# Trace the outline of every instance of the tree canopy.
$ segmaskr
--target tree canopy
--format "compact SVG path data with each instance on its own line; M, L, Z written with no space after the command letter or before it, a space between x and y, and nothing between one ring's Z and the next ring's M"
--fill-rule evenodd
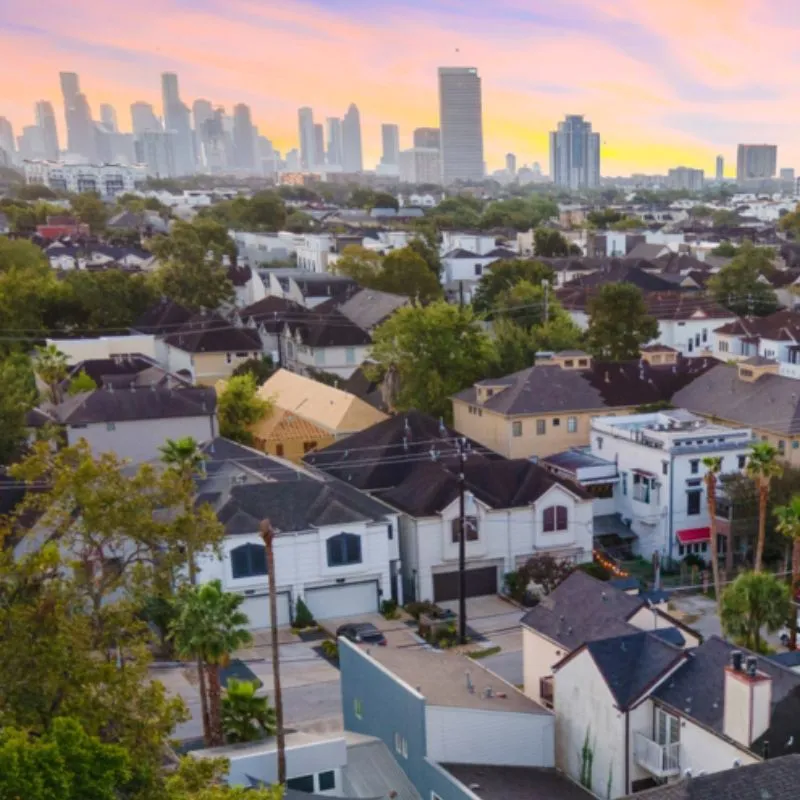
M259 387L252 372L230 377L219 396L217 409L221 435L244 444L253 444L253 436L249 428L262 419L270 412L272 405L269 401L261 399L257 394Z
M777 310L779 306L774 290L766 280L775 270L773 263L774 251L767 247L757 247L747 240L738 250L732 260L709 279L708 288L715 300L739 316L766 316Z
M586 335L587 350L598 359L613 361L622 361L639 358L641 347L658 336L658 321L648 314L646 304L641 291L634 284L624 283L609 283L601 286L598 292L591 297L588 304L589 326Z
M484 272L473 295L473 307L477 313L490 315L498 301L498 297L505 291L511 289L520 282L525 281L535 286L540 286L544 280L552 284L555 279L555 274L549 266L533 259L512 259L494 262L489 270Z
M787 621L790 611L790 594L787 585L770 573L758 572L746 572L739 575L734 582L723 591L721 606L721 623L726 634L733 637L744 646L757 652L763 652L763 630L773 634Z
M534 233L534 252L537 257L565 257L571 255L571 247L569 242L559 231L546 228L537 228Z

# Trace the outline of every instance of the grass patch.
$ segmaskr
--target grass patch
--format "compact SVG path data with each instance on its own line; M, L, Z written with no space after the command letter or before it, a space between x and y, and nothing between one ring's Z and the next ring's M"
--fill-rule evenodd
M487 648L480 650L478 650L467 653L467 656L475 660L484 658L501 652L502 648L499 646L495 646Z

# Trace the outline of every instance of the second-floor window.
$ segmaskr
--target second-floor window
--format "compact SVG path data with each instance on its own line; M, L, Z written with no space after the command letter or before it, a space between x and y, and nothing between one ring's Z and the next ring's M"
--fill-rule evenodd
M699 470L699 459L691 459L690 462L690 470L691 474L698 474Z
M512 424L512 437L522 437L522 421L513 421Z
M477 516L465 516L465 538L466 542L473 541L479 540L478 523ZM458 543L460 538L460 519L456 518L451 521L451 539L452 543Z
M718 350L721 352L728 352L729 350L729 345L727 341L721 340L719 341L718 342Z
M633 499L645 503L650 504L652 487L652 480L647 476L634 471L633 476Z
M567 417L567 429L568 433L575 433L577 430L577 417L573 416Z
M568 510L566 506L559 505L546 508L543 512L543 532L549 532L563 531L568 529Z
M328 539L326 545L328 566L341 566L360 563L362 562L361 542L361 537L355 534L345 533L341 533Z
M687 492L687 516L692 516L699 515L700 511L702 492L701 490L691 490Z
M546 420L536 420L536 431L537 435L544 435L546 431Z
M355 347L347 347L345 350L345 359L347 364L354 364L356 360L355 351Z
M261 576L267 574L267 568L266 551L263 545L248 543L232 549L230 554L232 574L233 579Z

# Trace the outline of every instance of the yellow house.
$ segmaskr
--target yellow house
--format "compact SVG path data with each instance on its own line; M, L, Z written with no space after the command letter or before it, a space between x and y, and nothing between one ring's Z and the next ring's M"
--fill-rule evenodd
M258 391L259 396L272 402L274 406L273 412L252 427L256 447L262 451L300 463L305 453L320 449L355 432L361 431L386 419L387 415L351 394L295 373L280 369L267 380Z
M677 391L690 383L720 362L710 358L683 358L672 348L661 345L651 345L642 349L641 359L625 362L598 362L583 351L563 351L524 370L501 378L482 380L452 398L455 430L508 458L544 457L570 448L589 445L591 418L612 413L631 413L641 406L669 402Z

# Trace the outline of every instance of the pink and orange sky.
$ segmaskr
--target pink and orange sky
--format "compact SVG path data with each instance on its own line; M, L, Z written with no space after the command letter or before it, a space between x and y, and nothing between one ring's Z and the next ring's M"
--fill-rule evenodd
M380 156L380 123L395 122L401 127L401 147L409 146L413 127L438 124L436 68L441 65L475 65L482 76L486 159L489 170L501 168L505 152L516 152L519 163L538 161L548 170L547 134L566 113L585 114L602 136L602 173L662 172L679 164L713 170L716 153L725 155L727 175L733 174L737 142L776 142L779 166L800 166L800 3L795 0L478 0L10 0L0 0L0 114L11 119L17 131L33 121L33 101L51 99L63 128L58 70L77 71L96 117L102 102L115 104L122 129L130 129L129 103L144 99L160 109L160 72L177 71L185 103L202 96L230 110L237 101L249 104L259 128L283 152L297 145L297 107L310 104L317 118L343 114L351 101L361 108L365 166L371 169Z

